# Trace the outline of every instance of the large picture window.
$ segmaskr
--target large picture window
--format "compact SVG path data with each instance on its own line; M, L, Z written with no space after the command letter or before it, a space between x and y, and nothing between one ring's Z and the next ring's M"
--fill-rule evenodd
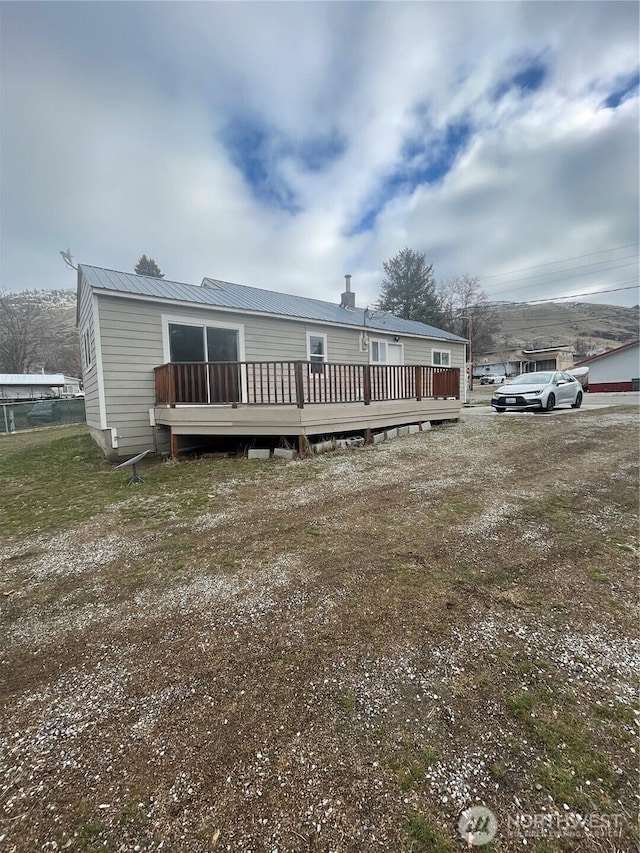
M204 326L197 326L173 323L169 323L170 361L175 362L199 362L238 361L238 331L234 329Z
M179 401L220 403L239 402L242 395L242 377L239 364L241 351L241 327L219 326L182 322L168 322L166 327L169 361L181 366L175 372L177 386L176 397Z

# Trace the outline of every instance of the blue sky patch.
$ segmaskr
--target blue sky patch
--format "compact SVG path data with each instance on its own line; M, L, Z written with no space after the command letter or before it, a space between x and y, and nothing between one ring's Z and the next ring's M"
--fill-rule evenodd
M306 172L319 173L327 169L346 150L346 141L336 133L330 133L323 137L295 140L287 137L265 123L248 117L240 117L231 120L221 135L221 140L233 163L240 171L254 194L260 201L296 213L301 209L296 202L294 193L280 174L279 165L284 160L293 160L300 169Z
M615 109L629 96L638 91L640 84L640 73L636 71L634 74L627 78L621 86L610 94L600 105L606 108Z
M346 141L335 133L322 138L318 138L303 141L291 149L290 154L300 165L306 171L315 173L324 171L346 151Z
M279 175L277 167L278 144L276 135L261 122L247 118L238 118L230 121L220 137L233 163L240 171L255 197L262 202L295 213L298 209L293 192Z
M402 150L402 163L392 172L386 176L376 193L373 200L367 207L364 214L349 233L354 234L362 233L372 228L379 213L390 199L398 195L409 195L419 186L437 184L448 174L461 152L467 147L472 131L471 125L465 122L450 124L440 138L428 143L417 137L407 140Z
M500 82L495 88L492 96L493 100L498 101L509 92L516 90L523 95L528 95L538 90L542 85L547 75L547 68L541 60L538 59L530 61L510 77Z

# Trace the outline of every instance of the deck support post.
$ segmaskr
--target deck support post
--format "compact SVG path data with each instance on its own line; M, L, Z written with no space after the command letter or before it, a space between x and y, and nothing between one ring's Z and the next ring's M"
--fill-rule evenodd
M178 455L178 437L170 427L170 454L172 459L177 459Z
M364 433L365 445L369 445L372 444L372 430L369 428L365 428Z
M298 452L300 457L303 458L309 457L313 455L311 445L307 436L302 433L298 438Z

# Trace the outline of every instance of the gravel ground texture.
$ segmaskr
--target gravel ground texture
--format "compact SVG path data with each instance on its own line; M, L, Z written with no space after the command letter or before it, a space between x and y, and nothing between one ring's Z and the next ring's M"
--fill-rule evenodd
M116 477L94 453L85 433L50 430L48 440L74 452L86 475L64 490L42 470L36 499L19 479L0 470L12 499L23 501L25 521L0 543L2 718L0 733L0 849L7 851L230 851L284 853L299 851L457 851L473 846L457 830L461 813L473 806L487 806L497 819L497 832L482 851L629 851L637 849L638 541L638 411L605 406L560 417L465 417L462 422L372 446L300 460L256 462L215 456L146 465L144 486L114 489L108 502L92 507L88 491ZM78 520L49 530L44 523L47 500L77 506Z

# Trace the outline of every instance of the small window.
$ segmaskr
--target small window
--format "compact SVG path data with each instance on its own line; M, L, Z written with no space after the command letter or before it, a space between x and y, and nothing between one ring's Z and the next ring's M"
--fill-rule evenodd
M371 352L370 357L371 363L384 364L387 362L387 345L385 341L371 340Z
M307 336L308 358L312 365L323 365L327 360L327 337L323 334L315 334L309 333ZM312 368L313 372L323 372L323 367Z
M437 366L450 367L450 351L446 351L432 350L432 365Z
M86 329L83 334L82 339L82 351L84 363L85 367L90 367L91 363L91 347L90 334L88 329Z

